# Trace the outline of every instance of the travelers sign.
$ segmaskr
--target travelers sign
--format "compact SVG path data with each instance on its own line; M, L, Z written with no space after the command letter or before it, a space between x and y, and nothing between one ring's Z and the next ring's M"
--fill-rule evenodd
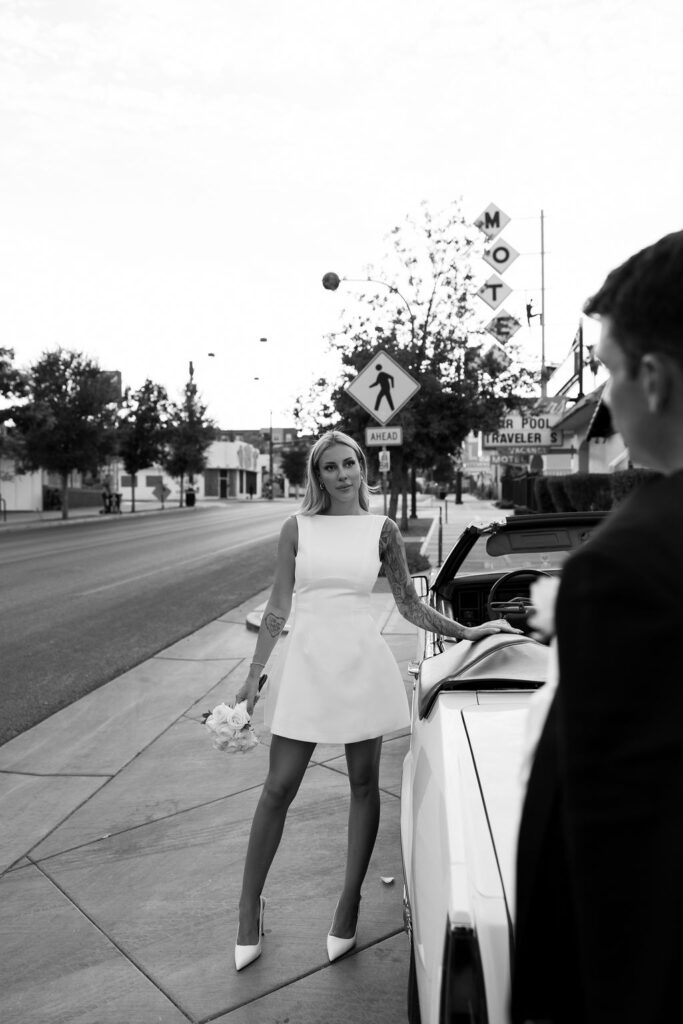
M523 412L516 411L507 413L500 421L496 430L483 434L482 443L483 449L535 449L545 447L560 447L564 441L562 431L554 429L555 418L547 414L530 409Z
M349 395L371 415L381 425L386 425L420 388L420 384L384 350L379 349L346 389Z

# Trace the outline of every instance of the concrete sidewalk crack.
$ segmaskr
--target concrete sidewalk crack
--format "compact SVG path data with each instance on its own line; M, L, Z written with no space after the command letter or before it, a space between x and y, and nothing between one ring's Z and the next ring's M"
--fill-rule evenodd
M185 1018L190 1024L194 1024L195 1018L190 1015L175 998L168 993L163 987L143 966L134 956L130 954L89 914L76 901L63 886L58 883L40 864L28 858L34 866L52 886L59 891L75 910L83 916L128 963L132 966L172 1004Z

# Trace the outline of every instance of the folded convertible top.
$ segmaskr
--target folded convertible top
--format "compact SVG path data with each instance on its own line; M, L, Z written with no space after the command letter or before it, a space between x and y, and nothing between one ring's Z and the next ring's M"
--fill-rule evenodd
M528 636L513 634L494 634L476 642L462 641L442 654L426 660L421 665L418 683L419 691L419 714L422 719L427 715L438 693L444 690L513 689L536 689L545 683L548 664L548 647Z

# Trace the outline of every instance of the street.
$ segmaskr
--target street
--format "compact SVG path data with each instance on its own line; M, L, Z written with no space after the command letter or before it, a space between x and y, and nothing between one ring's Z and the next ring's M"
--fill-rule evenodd
M0 744L238 605L271 584L280 525L299 505L294 500L269 503L227 504L151 515L111 517L53 527L0 532Z

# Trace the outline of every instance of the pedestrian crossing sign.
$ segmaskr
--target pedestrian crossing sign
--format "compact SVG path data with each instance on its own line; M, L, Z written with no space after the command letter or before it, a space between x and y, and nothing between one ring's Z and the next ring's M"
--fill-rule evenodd
M386 425L420 388L420 384L384 350L379 349L346 389L348 394L372 416L381 425Z

